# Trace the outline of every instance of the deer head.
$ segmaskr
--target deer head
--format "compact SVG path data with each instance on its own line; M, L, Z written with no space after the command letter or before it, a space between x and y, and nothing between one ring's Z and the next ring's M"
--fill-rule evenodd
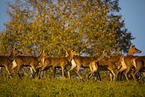
M130 43L130 47L127 55L133 55L135 53L141 53L142 51L137 49L137 47L136 49L134 45L133 47L131 41Z
M110 57L106 51L105 49L102 53L103 56L109 58L110 58Z

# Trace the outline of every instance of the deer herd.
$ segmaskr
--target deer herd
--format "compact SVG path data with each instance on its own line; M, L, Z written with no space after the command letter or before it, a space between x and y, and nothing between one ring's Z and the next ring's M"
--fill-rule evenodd
M19 54L20 52L15 48L13 48L13 50L10 56L0 56L0 68L1 70L3 66L4 67L8 73L7 76L8 78L12 78L11 73L11 71L15 69L16 67L16 72L18 76L19 76L21 80L22 78L20 71L22 68L27 66L30 67L30 68L33 78L37 75L37 78L42 78L42 76L41 72L45 73L50 67L53 67L54 75L55 78L56 74L56 69L57 67L61 67L62 74L62 78L65 78L64 69L65 71L67 67L70 66L70 68L67 72L69 80L70 78L71 80L71 71L76 68L76 73L81 80L84 81L84 80L79 71L80 71L80 68L90 68L90 72L88 73L87 78L90 79L93 75L96 81L97 80L101 81L101 77L99 72L103 70L108 70L110 73L110 80L121 80L125 75L126 80L128 81L130 80L128 76L130 74L135 81L138 81L137 73L142 72L144 71L145 67L145 56L136 56L133 54L137 53L141 53L141 51L136 48L130 42L130 47L128 52L126 56L124 56L121 54L117 56L108 56L107 52L103 51L102 54L96 57L84 56L78 56L78 55L75 51L71 50L68 55L67 51L65 57L53 57L47 56L47 55L43 50L39 57L27 56L20 56ZM46 74L43 75L46 77Z

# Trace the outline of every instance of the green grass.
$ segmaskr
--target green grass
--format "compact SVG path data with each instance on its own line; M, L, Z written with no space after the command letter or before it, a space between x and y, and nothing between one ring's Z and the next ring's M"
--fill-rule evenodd
M96 82L93 80L82 82L80 80L76 79L60 79L62 78L56 79L47 80L41 79L36 79L26 78L22 80L16 77L12 79L7 79L3 77L1 77L0 80L0 93L1 97L11 96L13 97L22 96L27 97L31 96L35 97L39 96L43 97L44 96L51 97L55 96L60 97L72 96L77 97L79 96L84 97L122 97L145 97L145 84L143 83L141 84L133 82L135 81L128 82L124 81L112 82L108 81Z

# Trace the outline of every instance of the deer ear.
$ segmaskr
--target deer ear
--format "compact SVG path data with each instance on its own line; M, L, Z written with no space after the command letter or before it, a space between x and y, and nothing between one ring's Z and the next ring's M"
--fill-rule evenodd
M66 53L65 57L68 57L69 55L67 51L68 50L64 50L66 51Z
M103 51L103 54L106 50L105 48Z
M43 49L42 52L43 53L46 51Z
M132 47L132 43L130 41L130 47Z

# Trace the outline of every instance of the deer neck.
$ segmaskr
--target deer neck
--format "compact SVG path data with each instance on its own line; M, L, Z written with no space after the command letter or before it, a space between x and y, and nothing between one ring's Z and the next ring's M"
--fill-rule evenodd
M131 48L129 48L127 55L133 55L133 51L132 53Z
M104 55L102 53L97 59L97 61L99 61L103 59L104 57Z
M73 53L71 51L68 57L67 56L68 61L72 61L71 60L73 57Z
M133 53L131 48L130 48L127 54L128 55L133 55L135 53Z
M40 61L43 56L43 53L41 53L40 56L37 57L37 60Z
M11 54L9 57L12 61L13 60L15 56L15 54L13 50Z
M122 58L121 56L115 63L116 66L119 66L121 62Z

